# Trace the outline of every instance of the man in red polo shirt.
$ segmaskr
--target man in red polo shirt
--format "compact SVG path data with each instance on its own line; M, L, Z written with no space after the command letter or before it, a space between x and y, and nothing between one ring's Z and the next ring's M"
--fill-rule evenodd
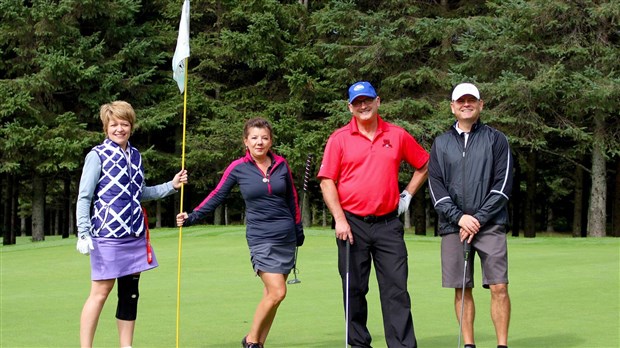
M407 210L411 197L422 185L426 179L429 155L410 134L400 127L384 121L378 114L380 100L370 82L360 81L349 87L348 107L353 116L350 123L332 133L326 145L322 163L318 174L324 199L334 218L338 250L338 265L344 293L346 272L346 242L350 244L348 344L352 347L371 347L371 336L367 328L367 294L371 263L375 266L382 308L385 336L388 347L417 347L412 318L410 297L407 289L408 269L407 250L403 239L404 229L398 215ZM403 160L416 169L406 189L399 195L398 176L400 165Z

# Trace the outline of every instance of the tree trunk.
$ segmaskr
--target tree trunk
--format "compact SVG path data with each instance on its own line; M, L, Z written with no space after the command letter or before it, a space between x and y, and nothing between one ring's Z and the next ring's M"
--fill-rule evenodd
M617 158L616 161L615 182L614 189L614 195L612 207L612 230L609 236L620 237L620 158Z
M11 175L7 174L5 175L0 175L0 200L3 202L0 212L2 212L0 219L0 231L3 235L3 245L12 245L16 243L16 239L14 234L11 230L11 218L12 214L11 209Z
M230 223L229 218L229 212L228 205L226 204L224 204L224 222L227 227Z
M70 208L68 211L68 235L71 236L75 235L76 231L75 225L76 227L74 209Z
M27 220L25 217L21 217L20 220L20 236L24 237L25 235L26 237L27 224L26 226Z
M602 237L606 235L606 196L607 192L606 181L606 163L602 149L600 144L604 141L604 129L605 125L603 120L599 116L595 116L595 123L594 138L592 154L592 184L590 194L590 205L588 213L588 223L587 232L589 237Z
M403 213L404 221L403 226L406 230L407 229L411 228L411 212L409 208Z
M59 235L60 233L60 221L61 211L58 209L53 209L51 212L53 219L53 235Z
M5 207L6 199L4 195L5 189L6 188L5 183L5 178L7 174L1 173L0 174L0 202L1 202L5 203L0 206L0 234L2 234L4 238L6 235L4 232L6 228L6 214Z
M19 184L18 179L16 175L10 175L10 191L11 211L10 228L10 232L12 244L16 244L16 237L19 230L19 223L18 225L19 218L18 214L19 200Z
M322 227L327 227L327 211L325 203L323 203L322 206Z
M45 189L45 181L42 177L37 174L34 174L33 181L33 190L32 213L32 241L42 241L45 239L45 235L44 231L45 227Z
M310 195L307 190L304 190L302 198L301 207L300 207L302 211L302 223L304 227L308 227L312 225L312 214L310 202Z
M224 204L222 204L217 207L216 208L213 213L214 213L214 225L224 225L224 221L223 217L224 213Z
M63 186L64 193L63 202L63 206L61 210L61 230L62 238L68 238L70 234L70 221L71 191L71 179L72 178L68 177L63 180L64 188Z
M513 186L511 198L510 203L511 201L511 228L513 237L518 237L521 229L521 219L522 215L521 211L522 201L521 183L523 174L521 168L519 158L516 156L514 156L514 167Z
M431 228L432 228L433 224L432 223L432 216L431 211L434 210L430 205L425 205L425 214L426 228L427 230Z
M547 211L546 228L546 232L555 232L553 224L554 222L554 217L552 209L551 206L547 207Z
M426 235L426 225L427 227L426 218L426 211L425 207L426 197L425 191L426 185L423 185L416 193L412 199L413 201L413 212L414 220L413 222L415 230L415 235Z
M534 238L536 235L535 213L536 195L536 153L532 151L527 154L526 183L527 189L524 216L524 236L527 238Z
M79 193L80 192L75 191L72 201L71 214L71 229L72 235L78 236L77 235L77 224L76 211L77 197ZM76 176L72 176L72 180L74 180L74 187L78 188L79 191L79 183L81 179L80 175L74 175Z
M583 197L583 169L581 166L577 166L574 175L574 180L575 184L574 195L573 221L572 228L572 236L576 238L582 236L582 231Z
M161 228L162 226L162 209L161 200L157 200L156 203L156 221L155 228Z

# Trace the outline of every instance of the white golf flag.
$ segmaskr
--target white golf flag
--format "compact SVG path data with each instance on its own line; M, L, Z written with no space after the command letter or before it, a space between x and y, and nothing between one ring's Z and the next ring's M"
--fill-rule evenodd
M173 78L177 83L181 94L184 92L185 80L185 59L190 56L189 35L189 15L190 7L189 0L185 0L182 7L182 13L179 28L178 38L176 47L172 62Z

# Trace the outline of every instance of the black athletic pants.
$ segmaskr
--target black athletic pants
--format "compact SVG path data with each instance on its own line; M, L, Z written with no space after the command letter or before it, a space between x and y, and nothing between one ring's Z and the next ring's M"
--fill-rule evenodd
M379 288L385 336L388 348L395 348L399 347L412 348L417 347L411 311L411 302L407 287L408 272L407 251L403 238L404 232L403 225L397 217L372 223L365 222L346 211L347 220L350 225L354 238L354 243L350 248L349 291L349 332L348 343L353 347L371 347L372 338L367 328L368 311L366 298L372 261L374 265ZM338 266L342 281L344 304L346 293L346 242L337 239L338 251Z

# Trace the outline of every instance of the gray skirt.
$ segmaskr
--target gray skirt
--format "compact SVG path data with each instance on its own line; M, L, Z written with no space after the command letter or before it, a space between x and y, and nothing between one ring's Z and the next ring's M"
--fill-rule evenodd
M293 269L295 261L295 253L296 243L293 243L278 245L267 243L251 246L250 247L250 259L255 273L262 272L266 273L287 274Z

